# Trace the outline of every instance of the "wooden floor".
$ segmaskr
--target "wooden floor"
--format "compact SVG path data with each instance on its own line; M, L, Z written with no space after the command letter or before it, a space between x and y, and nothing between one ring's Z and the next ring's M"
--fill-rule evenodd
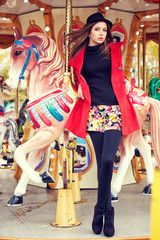
M150 238L148 237L132 237L130 238L111 238L109 239L120 240L150 240ZM39 240L39 238L34 239L36 238L26 238L28 239L24 238L26 239L22 238L0 238L0 240ZM43 240L53 240L51 239L40 239ZM101 240L101 238L96 238L96 240ZM89 239L83 239L85 240L89 240L92 238L87 238ZM74 240L78 240L78 238L76 239L71 239ZM69 239L65 239L66 240L71 240ZM59 240L63 240L63 239L59 239Z
M77 239L94 239L98 240L102 239L106 239L102 232L100 235L96 235L92 232L91 225L93 215L93 211L96 200L97 189L85 190L81 190L81 196L84 202L78 204L74 204L77 220L81 223L79 226L67 228L54 227L51 223L56 219L57 201L57 190L48 190L45 188L41 188L30 185L27 188L27 192L25 196L23 205L12 207L8 207L6 204L13 194L16 184L16 180L13 178L14 172L13 170L0 170L0 240L22 240L26 239L29 240L38 239L45 240L68 239L72 240ZM109 239L120 240L150 240L150 203L151 197L140 194L147 181L144 178L140 183L132 184L123 186L117 203L112 203L115 210L115 236Z

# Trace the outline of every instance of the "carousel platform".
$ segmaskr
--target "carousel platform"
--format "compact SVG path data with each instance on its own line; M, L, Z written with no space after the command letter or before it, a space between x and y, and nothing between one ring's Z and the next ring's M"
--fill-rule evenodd
M14 178L14 170L10 169L0 169L0 240L5 240L44 239L105 239L104 234L96 235L92 232L91 225L93 213L93 209L96 201L96 189L81 190L81 198L86 201L73 205L75 206L76 218L81 224L74 227L62 228L53 226L52 223L56 218L57 200L57 196L58 190L50 190L30 185L28 185L26 194L24 197L24 201L23 205L12 207L7 206L6 204L13 194L16 185L16 181ZM113 239L121 240L122 239L142 239L149 240L150 232L150 206L151 198L150 196L142 195L141 192L146 183L145 177L140 183L127 185L123 186L119 196L119 201L113 204L115 211L115 235Z

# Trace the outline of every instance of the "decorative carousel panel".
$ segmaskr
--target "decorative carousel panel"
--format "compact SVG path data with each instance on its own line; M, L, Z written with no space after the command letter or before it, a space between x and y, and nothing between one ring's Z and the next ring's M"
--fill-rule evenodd
M122 19L118 20L120 19L116 18L116 22L115 25L114 23L112 28L111 31L113 37L113 41L116 42L120 42L124 41L123 45L122 46L122 55L125 51L127 46L128 41L128 37L127 32L125 28L122 23Z
M57 44L58 42L58 47L64 59L65 55L65 24L64 24L59 31L58 35ZM75 20L72 20L72 30L76 31L77 30L83 27L84 25L84 23L80 21L79 22L79 17L77 16L76 15Z
M30 21L32 20L29 21L30 26L28 28L26 32L26 36L27 35L34 32L38 32L43 33L43 31L39 26L35 24L35 20Z

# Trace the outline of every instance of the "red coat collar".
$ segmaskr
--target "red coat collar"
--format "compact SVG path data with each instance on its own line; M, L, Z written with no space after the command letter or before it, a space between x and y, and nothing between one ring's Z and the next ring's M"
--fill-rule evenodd
M74 68L79 69L77 70L81 71L83 65L84 57L84 53L87 46L86 46L79 52L78 53L75 57L74 57L70 59L69 64L71 66ZM120 49L120 47L123 43L124 42L121 42L117 43L110 43L109 45L111 49L111 50L115 50Z
M69 65L73 67L74 68L79 69L81 71L83 64L84 57L84 53L86 48L86 45L75 57L71 58L71 59L69 63Z

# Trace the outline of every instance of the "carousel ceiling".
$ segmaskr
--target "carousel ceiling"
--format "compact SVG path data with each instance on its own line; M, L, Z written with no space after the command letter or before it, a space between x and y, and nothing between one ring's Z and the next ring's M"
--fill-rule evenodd
M66 0L42 0L38 1L20 0L0 0L0 13L14 14L19 15L31 12L37 11L41 8L36 5L39 5L34 3L39 2L43 3L41 4L45 4L49 5L54 8L65 8L66 2ZM116 9L121 11L125 11L129 12L134 13L151 10L158 9L158 5L156 0L115 0L115 4L113 1L111 8ZM101 4L108 2L111 2L111 0L105 1L107 0L72 0L72 6L77 8L80 7L86 8L87 7L97 7ZM29 3L33 1L33 4Z
M29 13L33 13L37 11L46 11L59 8L66 8L66 0L0 0L0 34L14 34L13 26L12 22L14 21L16 17ZM145 19L146 16L140 19L144 21L148 20L153 22L154 20L156 31L158 30L159 20L159 16L158 12L159 6L159 0L72 0L72 6L75 8L85 8L84 9L91 7L97 7L97 10L102 11L108 7L117 11L121 11L121 13L126 12L134 14L140 14L143 12L147 13L149 11L153 10L157 14L151 14L150 19Z

